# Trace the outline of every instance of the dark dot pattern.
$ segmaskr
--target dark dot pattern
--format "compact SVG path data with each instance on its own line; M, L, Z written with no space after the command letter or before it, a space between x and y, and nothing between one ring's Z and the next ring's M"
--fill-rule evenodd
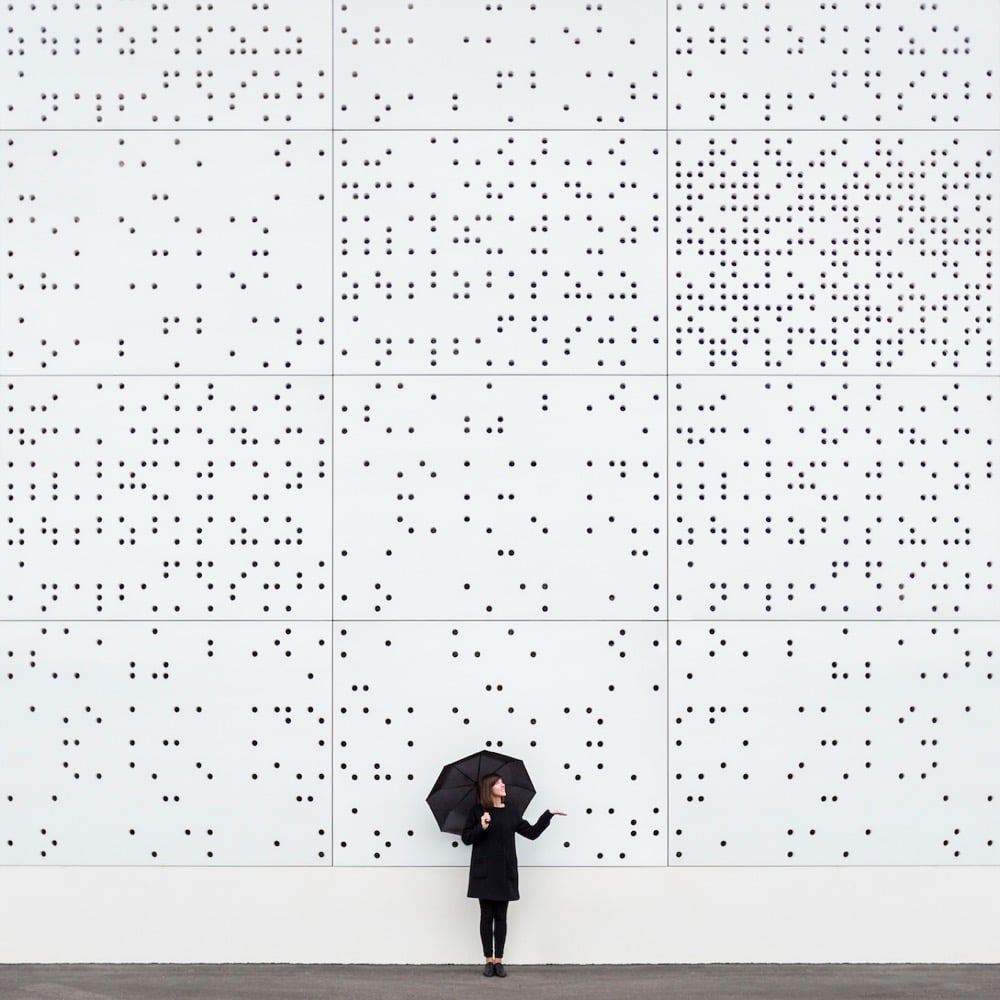
M0 773L0 865L465 866L468 852L437 830L423 800L443 763L485 746L526 758L539 791L528 818L549 807L570 813L521 855L525 866L995 865L997 576L996 177L1000 8L994 3L854 0L682 0L324 3L225 2L67 3L8 3L0 14L0 470L0 759L19 762Z
M662 132L607 133L561 132L382 133L340 132L335 143L337 216L335 324L341 332L336 362L338 372L533 373L663 373L665 362L665 174L667 151Z
M107 865L191 865L330 864L330 630L325 624L248 622L230 628L212 622L60 621L50 615L45 623L4 621L2 655L4 746L32 748L27 766L9 769L2 783L4 864Z
M460 18L446 1L370 5L354 1L334 4L334 127L350 130L461 128L496 129L512 126L523 129L663 129L666 115L666 4L634 0L558 3L535 2L473 3L464 7Z
M998 118L996 46L1000 38L1000 10L992 4L938 0L808 0L670 0L668 42L669 120L671 128L848 129L950 129L996 127Z
M322 133L246 131L204 132L160 131L17 132L6 138L3 207L5 233L3 322L10 332L2 346L3 372L20 375L160 375L242 375L313 374L329 370L332 332L329 285L330 207L330 136ZM88 164L86 200L70 196L80 182L80 162ZM320 254L300 255L302 241L325 249ZM100 323L79 323L80 315L100 317Z
M671 864L850 865L994 864L995 799L991 779L982 769L982 748L990 744L996 725L996 626L990 622L895 623L871 621L844 623L786 623L780 626L745 621L672 625L670 692ZM755 807L761 793L767 796L768 810Z
M652 744L652 734L663 733L666 719L663 627L655 622L432 622L355 622L339 624L335 633L335 732L337 749L334 858L337 863L364 865L383 863L408 865L468 863L454 842L422 821L423 798L427 793L425 760L452 760L470 740L505 753L524 753L539 793L528 809L532 817L547 808L570 810L563 802L576 803L576 818L531 846L522 859L528 863L558 865L576 858L587 865L662 864L668 834L662 789L667 781L664 747ZM603 669L586 670L571 684L540 683L540 679L585 663L600 663ZM440 684L434 688L410 681L414 662L433 662Z
M321 4L290 10L275 2L161 2L128 5L128 9L110 2L10 3L2 13L5 64L3 110L7 127L49 130L76 129L220 129L263 130L293 126L298 129L329 128L331 72L329 42L333 5Z

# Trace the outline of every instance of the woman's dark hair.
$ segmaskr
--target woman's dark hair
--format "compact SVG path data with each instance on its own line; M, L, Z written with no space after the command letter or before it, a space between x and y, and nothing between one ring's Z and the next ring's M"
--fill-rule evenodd
M501 777L496 774L490 774L479 778L479 801L483 808L487 810L493 808L493 795L491 790L493 786Z

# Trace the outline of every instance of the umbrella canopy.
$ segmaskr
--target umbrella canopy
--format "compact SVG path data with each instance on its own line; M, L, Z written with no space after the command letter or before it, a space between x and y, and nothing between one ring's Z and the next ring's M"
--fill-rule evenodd
M480 777L494 773L502 778L506 787L505 805L522 815L535 794L535 790L524 764L521 760L489 750L484 750L444 766L427 800L442 832L461 834L471 810L478 800L478 784Z

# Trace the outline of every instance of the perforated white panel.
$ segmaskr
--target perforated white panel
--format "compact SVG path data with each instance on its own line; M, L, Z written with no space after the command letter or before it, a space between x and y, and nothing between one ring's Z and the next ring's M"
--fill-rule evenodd
M328 624L125 622L50 622L5 623L4 726L5 759L2 861L7 864L240 864L305 865L330 863L330 630Z
M650 622L509 622L502 625L475 622L350 623L337 628L334 731L337 754L334 859L343 864L467 864L467 849L425 821L427 762L454 760L473 743L527 756L538 793L527 814L533 818L547 808L573 811L571 822L555 820L547 835L520 852L535 865L665 864L667 836L664 790L667 778L664 743L666 679L666 626ZM420 682L424 664L433 666L434 685Z
M956 372L979 375L995 371L993 332L996 314L995 258L996 130L961 132L673 132L670 141L670 311L671 371L714 374L765 373L926 374Z
M349 130L462 128L481 129L663 129L665 124L665 40L667 4L645 0L598 2L524 0L456 5L448 0L383 0L374 4L336 2L334 13L335 128Z
M332 4L324 0L297 0L293 6L260 0L159 0L86 0L43 3L12 0L3 8L4 59L0 69L5 129L67 130L72 129L151 129L165 133L176 128L257 130L286 127L322 129L330 127L330 43Z
M849 130L916 129L945 133L964 128L997 128L996 49L1000 36L1000 7L985 0L670 0L668 58L669 128L684 131L722 128L799 129L821 128L840 137Z
M3 584L8 615L24 619L323 619L330 614L330 522L316 512L329 511L329 387L317 379L268 380L266 395L250 380L160 377L111 379L14 378L8 383L6 465L11 481L7 500Z
M475 132L341 132L335 144L337 187L336 289L337 371L342 374L384 372L593 374L631 371L664 373L666 143L663 132L507 131Z
M884 378L813 377L678 380L672 389L671 598L674 618L815 619L981 619L996 615L999 484L994 474L992 458L1000 407L994 379L918 377Z
M0 535L0 864L465 865L466 850L438 831L423 800L443 763L487 745L526 759L540 793L529 811L566 810L521 862L572 866L993 864L996 856L997 570L996 176L1000 7L991 0L806 0L403 2L10 2L0 14L3 171L0 194L3 529Z
M329 134L307 132L21 131L8 133L5 143L6 169L0 199L3 214L7 273L0 315L5 330L4 371L12 375L153 374L202 375L329 374L331 350L330 271L331 212Z
M656 619L665 612L664 449L662 379L606 380L484 379L346 379L339 390L335 464L336 606L344 618L501 620Z
M839 864L917 865L954 863L989 864L995 863L998 797L990 765L1000 714L995 691L996 628L994 623L930 624L874 622L773 624L724 621L674 624L671 630L671 856L673 864L733 864Z

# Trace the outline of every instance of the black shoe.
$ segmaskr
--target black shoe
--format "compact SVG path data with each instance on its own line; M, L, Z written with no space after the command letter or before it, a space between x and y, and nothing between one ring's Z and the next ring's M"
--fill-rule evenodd
M502 963L498 961L493 967L493 974L497 977L502 978L507 976L507 973Z
M496 975L496 967L494 964L487 962L483 971L483 975L487 977L491 977Z

